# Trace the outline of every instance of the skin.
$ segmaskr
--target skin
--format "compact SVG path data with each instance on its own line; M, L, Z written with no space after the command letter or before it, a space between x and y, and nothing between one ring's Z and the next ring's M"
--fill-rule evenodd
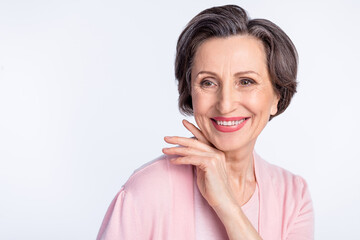
M171 147L162 149L165 154L181 156L172 160L172 164L191 164L197 167L197 185L202 195L216 212L226 229L229 239L261 239L243 212L241 208L251 197L255 190L256 181L253 163L253 150L257 138L269 120L270 115L276 114L279 97L274 91L272 86L267 68L265 51L261 41L251 36L245 35L237 35L225 38L212 38L207 40L199 46L195 55L191 75L191 89L194 117L198 127L185 120L183 122L184 126L193 134L195 138L177 137L165 137L165 141L171 144L180 145L180 147ZM214 127L211 119L215 117L246 117L247 121L242 128L234 132L221 132Z

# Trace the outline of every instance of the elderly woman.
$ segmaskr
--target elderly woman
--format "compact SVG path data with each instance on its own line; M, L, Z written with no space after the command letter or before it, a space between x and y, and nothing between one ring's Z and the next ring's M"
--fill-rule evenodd
M165 155L137 170L125 184L111 204L99 232L98 239L252 239L313 239L313 214L312 203L306 183L302 178L274 165L269 164L253 151L257 138L269 120L283 112L288 106L293 95L296 91L297 55L295 47L287 35L276 25L268 20L260 19L250 20L244 10L237 6L229 5L205 10L192 19L179 37L176 56L175 71L178 82L180 110L186 114L193 114L198 127L184 120L183 125L195 136L191 138L174 136L165 138L166 142L177 146L162 149Z

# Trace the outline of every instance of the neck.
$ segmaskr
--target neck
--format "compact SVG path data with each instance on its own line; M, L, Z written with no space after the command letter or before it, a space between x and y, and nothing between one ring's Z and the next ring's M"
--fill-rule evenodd
M253 160L253 150L255 144L251 144L251 146L247 146L238 150L229 152L225 152L227 171L229 180L234 186L239 187L243 187L247 184L256 182L255 175L254 165Z
M240 159L239 155L234 156L233 154L225 154L228 174L231 176L238 178L247 178L249 177L253 179L255 177L254 172L253 155L252 151L249 153L242 153L242 157Z
M235 198L241 207L245 203L250 199L254 192L256 187L256 180L253 159L253 147L248 147L248 148L236 151L229 152L225 152L226 162L226 167L228 178L228 180Z

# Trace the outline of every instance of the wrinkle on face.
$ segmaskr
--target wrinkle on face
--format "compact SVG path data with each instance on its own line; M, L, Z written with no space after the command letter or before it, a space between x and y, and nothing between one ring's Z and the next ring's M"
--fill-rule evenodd
M211 38L200 45L194 57L194 63L192 69L192 89L191 93L193 102L193 108L195 120L207 139L215 146L221 150L232 151L248 146L249 148L253 147L258 136L268 121L271 114L276 111L278 98L273 89L267 67L265 49L261 41L249 35L237 35L225 38ZM243 128L236 132L230 133L223 133L216 130L212 124L211 119L216 116L233 117L242 116L249 117L251 121L245 124ZM208 79L217 86L213 88L206 88L202 87L201 82ZM245 86L241 84L242 79L251 79L256 83Z

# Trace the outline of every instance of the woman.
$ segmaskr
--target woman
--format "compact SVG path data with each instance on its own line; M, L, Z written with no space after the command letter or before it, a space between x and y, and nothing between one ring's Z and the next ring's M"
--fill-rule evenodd
M269 21L261 19L250 20L244 10L237 6L230 5L206 9L191 20L178 39L175 69L176 77L179 82L179 105L182 113L193 114L198 127L184 120L183 124L194 136L193 138L177 137L165 137L165 141L176 146L162 149L165 155L137 170L122 188L110 206L98 235L98 239L272 239L313 239L313 212L311 200L306 183L302 178L264 161L253 151L256 139L269 120L283 112L287 108L296 89L297 57L296 49L286 34L277 26Z

